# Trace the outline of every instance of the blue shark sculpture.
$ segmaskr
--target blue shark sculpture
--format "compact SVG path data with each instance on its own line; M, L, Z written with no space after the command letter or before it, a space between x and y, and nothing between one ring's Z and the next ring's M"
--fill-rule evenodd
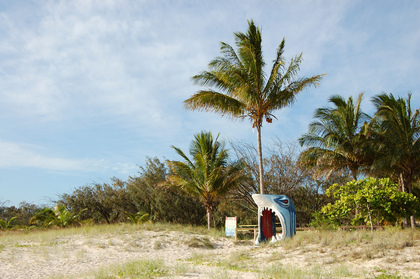
M258 206L258 224L259 232L255 244L258 245L262 241L269 240L271 237L271 241L274 242L281 240L287 237L293 237L296 233L296 211L293 203L287 196L283 195L252 194L252 197ZM276 233L276 216L279 218L282 229L281 235Z

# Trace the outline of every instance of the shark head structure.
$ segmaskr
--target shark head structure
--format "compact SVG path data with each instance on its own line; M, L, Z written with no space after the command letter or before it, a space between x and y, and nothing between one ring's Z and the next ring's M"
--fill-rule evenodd
M262 241L271 239L272 243L289 237L293 237L296 233L296 212L294 204L287 196L283 195L252 194L253 201L258 205L258 236L255 243L257 245ZM277 233L276 222L278 217L281 227L281 233Z

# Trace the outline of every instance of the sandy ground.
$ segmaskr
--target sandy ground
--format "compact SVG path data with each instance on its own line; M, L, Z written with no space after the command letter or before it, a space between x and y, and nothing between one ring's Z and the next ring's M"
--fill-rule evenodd
M420 243L415 243L414 247L406 247L402 249L382 251L379 255L365 255L370 252L363 247L343 248L320 247L313 244L296 248L286 248L279 245L263 245L259 247L252 246L252 241L241 241L235 242L230 238L217 238L171 231L160 232L150 231L138 231L124 234L96 236L80 235L57 237L49 242L23 241L0 247L0 278L56 278L64 275L76 278L86 278L90 272L96 272L101 268L132 261L159 259L163 260L166 266L170 268L180 265L187 267L185 272L165 277L179 278L266 278L262 270L266 268L281 267L292 267L305 270L317 268L321 270L316 278L331 278L331 275L322 276L322 270L346 268L357 278L372 278L382 273L393 274L415 278L420 278ZM210 240L214 248L205 247L206 240Z

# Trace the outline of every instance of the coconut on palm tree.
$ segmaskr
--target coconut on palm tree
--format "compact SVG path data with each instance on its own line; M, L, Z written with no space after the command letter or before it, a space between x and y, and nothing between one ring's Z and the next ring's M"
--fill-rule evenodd
M262 53L262 38L260 30L251 19L248 23L248 33L234 32L237 51L230 45L222 42L220 49L223 57L217 57L208 64L209 70L196 75L192 79L195 84L210 87L199 91L183 102L188 109L210 111L235 119L242 118L249 118L252 123L252 127L257 129L257 137L259 164L259 175L260 193L264 194L261 137L261 129L264 119L271 124L274 111L290 105L294 102L298 93L309 86L317 86L324 75L301 78L297 77L302 59L302 54L295 56L287 66L283 55L285 44L284 37L279 46L269 75L264 71L265 63Z
M182 157L184 161L167 161L168 166L173 174L167 177L167 183L180 188L191 195L200 199L206 209L208 229L211 227L211 215L215 207L215 202L226 194L230 190L238 185L245 177L243 169L243 162L239 161L231 163L228 160L228 151L221 142L218 141L218 136L214 139L212 133L201 132L195 135L194 139L191 143L189 152L192 157L191 159L182 151L179 148L172 146L178 154Z
M315 112L314 117L316 120L309 125L309 132L300 137L299 141L302 146L309 147L301 153L299 160L300 164L315 168L319 174L328 176L332 171L345 170L349 171L355 180L362 169L368 166L369 162L368 141L365 134L367 121L371 118L360 109L363 93L360 93L355 104L351 95L347 101L342 97L338 95L332 96L329 100L333 107L318 108Z

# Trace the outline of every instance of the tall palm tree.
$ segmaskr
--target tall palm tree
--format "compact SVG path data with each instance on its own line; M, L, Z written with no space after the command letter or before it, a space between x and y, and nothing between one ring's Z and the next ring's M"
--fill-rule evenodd
M257 129L257 135L259 166L259 175L260 193L264 194L261 137L261 129L264 118L270 124L274 116L273 111L291 105L295 100L297 94L307 87L312 85L317 86L324 75L318 75L307 78L296 78L302 59L302 54L293 57L287 67L283 55L285 44L284 37L278 48L269 76L264 71L265 64L262 53L262 39L260 30L251 19L248 23L249 27L247 33L234 32L237 52L228 44L222 42L220 49L223 57L217 57L208 64L209 71L203 71L192 78L193 82L201 86L213 87L217 90L207 89L199 91L184 102L186 108L194 110L201 110L214 112L230 118L249 118L252 123L252 127Z
M400 98L396 98L391 94L381 94L372 98L372 101L376 107L377 111L371 122L372 132L378 143L377 147L378 157L374 166L388 169L390 174L394 173L397 175L401 191L407 191L413 193L412 183L414 176L419 173L420 169L420 109L413 111L411 107L411 94L409 94L407 99ZM411 216L411 226L415 228L415 223L414 216Z
M219 198L223 196L230 190L238 185L245 177L243 170L243 161L229 163L228 158L228 151L221 142L218 141L218 136L214 140L212 133L201 132L195 135L194 139L191 144L189 152L193 159L189 159L179 148L172 146L175 150L184 160L184 162L178 161L167 161L168 166L173 173L167 177L167 182L171 185L179 187L186 192L200 199L206 209L208 229L211 227L211 215L214 209L215 203Z
M348 170L355 180L363 167L367 165L368 161L367 152L367 140L365 134L367 123L370 117L360 109L363 93L360 93L355 104L351 95L346 102L344 98L338 95L332 96L329 100L333 107L327 107L316 109L314 116L317 120L309 125L309 132L300 137L299 141L302 146L310 147L302 152L299 160L301 164L311 167L315 167L320 174L327 174L327 177L332 171L343 170Z

